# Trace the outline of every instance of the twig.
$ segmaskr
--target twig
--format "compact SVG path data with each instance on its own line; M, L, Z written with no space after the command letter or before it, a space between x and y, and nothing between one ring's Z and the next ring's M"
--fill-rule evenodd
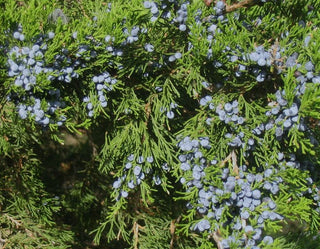
M177 222L178 224L181 218L181 216L179 216L176 220L172 220L170 226L171 241L170 242L170 249L173 249L174 247L175 233L176 227L175 223L176 224Z
M237 160L235 150L232 150L231 155L232 163L233 167L233 171L238 177L239 173L239 169L237 164Z
M225 12L227 13L232 12L240 8L246 8L251 7L260 3L255 0L243 0L243 1L235 3L231 5L228 5L225 3L226 9L225 7ZM204 0L204 3L209 7L214 1L215 3L218 1L208 0ZM224 2L226 1L222 1Z
M222 239L218 231L215 231L212 235L213 238L216 243L218 249L224 249L221 243L221 239Z
M220 166L223 167L227 161L228 162L232 157L232 151L222 162L221 160Z
M117 236L117 240L119 241L121 237L121 230L119 229Z
M18 228L22 226L22 224L17 220L16 220L10 216L6 213L6 214L3 215L9 220L16 225L16 228Z
M245 228L247 224L245 219L241 219L241 225L243 230L245 231ZM248 240L246 233L244 233L244 235L246 243L247 243L247 238Z
M77 0L78 3L84 16L89 19L90 19L88 15L86 13L81 0Z
M138 243L139 237L138 239L139 231L139 224L136 222L135 221L133 225L134 239L134 249L138 249Z
M214 0L204 0L204 3L209 7L213 1Z
M246 8L251 7L255 5L257 5L257 1L255 0L243 0L243 1L230 5L226 5L226 9L225 12L232 12L240 8Z

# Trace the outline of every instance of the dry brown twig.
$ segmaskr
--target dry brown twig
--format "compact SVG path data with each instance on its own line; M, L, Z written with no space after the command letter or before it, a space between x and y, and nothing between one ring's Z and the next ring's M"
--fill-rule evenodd
M181 216L179 216L176 220L172 220L170 224L170 230L171 238L170 245L170 249L173 249L174 247L174 242L176 237L175 235L176 227L176 223L179 223L181 218Z
M217 231L216 231L212 233L212 236L214 240L216 243L218 249L223 249L223 247L221 243L222 239L222 237L221 237L219 232Z
M88 15L87 15L82 3L81 0L77 0L78 3L84 16L89 19L90 19Z
M233 169L233 171L238 177L239 173L239 168L237 162L237 158L235 150L232 150L228 156L222 161L221 160L220 167L223 167L227 162L231 161Z
M138 249L139 235L139 224L136 222L135 221L133 226L134 240L134 249Z
M22 226L22 225L21 221L17 220L10 216L6 213L4 215L11 223L15 224L16 228L18 228Z
M223 167L232 157L232 151L222 162L221 160L220 167Z
M227 13L232 12L240 8L246 8L251 7L258 4L257 1L253 0L244 0L230 5L228 5L225 3L226 6L225 11ZM208 0L204 0L204 3L209 7L213 2L215 3L219 1ZM225 1L226 0L222 1L225 2Z
M133 225L134 241L134 249L138 249L139 239L139 229L142 230L145 228L141 226L138 224L139 223L135 221Z
M239 173L239 169L237 164L237 160L235 150L232 150L231 155L233 170L233 171L238 177Z
M230 5L226 5L226 10L225 10L228 14L228 12L232 12L240 8L246 8L251 7L255 5L257 5L257 1L253 0L243 0L243 1Z

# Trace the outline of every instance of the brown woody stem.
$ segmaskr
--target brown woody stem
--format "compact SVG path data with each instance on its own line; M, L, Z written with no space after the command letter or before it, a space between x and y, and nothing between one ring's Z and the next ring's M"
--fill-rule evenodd
M232 12L240 8L247 8L253 6L257 4L257 1L255 0L243 0L243 1L230 5L226 5L226 10L225 10L228 14L228 12Z
M225 12L227 13L232 12L240 8L247 8L253 6L257 4L257 1L255 0L244 0L240 2L239 2L229 5L226 4L226 7ZM213 0L204 0L204 2L208 7L212 4ZM215 3L217 2L216 0Z

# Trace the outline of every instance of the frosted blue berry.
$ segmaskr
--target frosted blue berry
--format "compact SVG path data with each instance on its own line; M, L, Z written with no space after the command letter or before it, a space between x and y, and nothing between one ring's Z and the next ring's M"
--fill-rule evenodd
M132 161L134 160L134 154L130 154L127 158L127 160L131 162Z
M144 48L145 48L145 50L149 52L153 52L154 50L154 46L150 44L146 44Z
M269 201L268 204L269 208L272 210L276 208L276 206L275 202L271 201Z
M310 61L305 64L305 68L307 71L311 71L314 70L314 66L312 62Z
M187 28L185 24L180 24L179 26L179 30L182 31L186 31Z
M261 197L261 192L259 190L255 189L254 191L253 189L252 196L254 199L260 199Z
M218 9L219 9L223 10L225 6L225 5L223 1L219 1L215 3L217 4L214 6Z
M48 117L45 117L42 121L41 119L41 123L44 125L48 125L50 121Z
M141 167L139 166L135 166L134 171L133 170L134 175L138 176L139 174L140 176L141 171Z
M142 164L144 161L144 157L143 156L139 156L137 160L137 163Z
M248 211L243 211L243 213L242 211L240 215L241 217L241 218L246 220L247 219L251 216L250 215Z
M19 116L23 119L26 119L27 117L27 111L25 109L21 108L20 108L18 112L19 112Z
M154 15L158 14L159 11L156 5L153 5L151 8L151 13Z
M207 147L211 144L210 143L208 138L202 138L200 141L201 146L206 147Z
M159 176L155 176L154 175L153 180L155 184L156 185L160 185L162 182L160 177Z
M166 114L166 115L169 119L173 119L175 115L173 111L168 111Z
M153 156L148 156L146 160L148 161L146 162L153 163L154 159Z
M123 190L121 190L121 195L123 198L127 198L128 196L128 192Z
M53 39L55 35L54 32L53 33L52 31L48 33L48 37L49 39Z
M269 190L270 190L272 186L270 182L266 181L263 186L264 189Z
M206 230L210 229L211 226L209 221L207 220L202 220L198 223L197 223L194 229L196 230L200 230L198 231L202 232Z
M287 128L291 127L292 123L290 119L286 119L284 123L283 124L284 127Z
M176 59L180 59L182 56L183 55L179 52L176 52L174 55Z
M246 234L247 233L252 233L254 230L252 226L248 225L247 225L244 230Z
M24 34L20 34L19 39L20 41L24 41L25 39L25 38Z
M189 164L190 163L182 163L180 166L181 170L186 171L190 170L191 168Z
M143 3L145 8L149 9L150 7L151 9L152 5L150 1L144 1L144 3Z
M127 164L126 162L125 169L130 169L132 167L132 163L131 162L128 162Z
M127 186L131 189L134 189L136 185L135 185L133 180L130 180L127 185L129 185Z
M273 184L270 190L272 193L273 194L277 194L279 190L279 189L278 185Z
M121 180L119 177L115 182L114 180L113 187L114 188L116 189L121 187Z
M20 37L20 32L17 31L13 33L13 37L16 39L19 39Z
M273 242L273 238L270 236L266 236L263 238L263 242L268 245L268 244L272 244Z

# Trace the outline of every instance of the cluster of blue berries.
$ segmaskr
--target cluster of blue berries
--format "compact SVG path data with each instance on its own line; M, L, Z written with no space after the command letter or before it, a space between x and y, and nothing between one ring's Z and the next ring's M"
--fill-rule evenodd
M231 122L238 125L242 125L244 122L245 121L244 118L238 115L239 113L238 102L239 101L235 100L232 102L228 102L224 104L225 105L219 104L216 108L216 114L219 115L219 119L226 124L228 124Z
M315 203L316 209L316 211L320 213L320 188L318 187L312 187L311 191L310 191L307 192L309 193L311 192L312 194L313 199ZM314 183L313 182L311 178L308 179L310 184Z
M250 61L255 63L257 64L250 67L250 71L255 75L257 82L264 82L267 78L269 72L268 67L269 69L271 65L274 65L279 73L281 72L281 68L283 65L283 63L281 59L281 55L279 47L274 45L273 47L268 50L264 50L266 49L262 46L255 47L255 51L250 53L248 57Z
M226 7L224 1L217 1L214 7L215 12L217 17L215 18L219 21L223 21L225 18L224 14L225 8Z
M209 23L209 25L206 29L207 34L206 36L209 43L208 42L209 48L208 46L207 58L209 59L213 59L212 46L215 46L215 37L216 33L220 33L222 31L218 27L219 22L224 23L224 24L228 23L228 19L224 16L225 5L223 1L217 1L214 7L215 14L205 18L205 20L200 20L197 16L196 21L200 25L207 22Z
M25 35L23 34L23 30L21 25L18 25L18 26L17 30L13 33L13 37L18 40L23 41L25 40Z
M185 3L181 4L179 9L177 11L177 17L173 20L178 23L179 27L179 30L184 32L185 31L187 30L187 26L186 24L188 16L187 7L188 9L188 3Z
M287 58L283 56L285 49L275 44L267 50L262 46L256 47L255 51L249 53L246 57L242 58L245 62L248 61L256 63L256 65L250 65L249 71L255 75L258 82L263 82L268 79L268 75L270 74L270 67L274 66L277 74L282 73L285 68L291 68L296 67L297 69L295 76L300 84L297 87L299 91L301 87L301 91L300 95L304 93L305 86L305 82L320 83L320 74L316 74L314 70L315 68L312 62L310 61L307 62L304 67L298 62L298 58L299 54L295 52L289 56ZM246 67L240 64L239 69L236 73L237 77L241 75L241 71L245 71Z
M300 197L304 196L308 198L312 198L314 201L313 205L314 205L316 211L320 213L320 190L319 186L316 186L316 182L318 182L320 178L318 170L316 165L309 161L303 161L301 162L298 160L296 155L292 153L286 156L285 155L284 153L280 152L279 151L278 156L279 166L278 164L279 171L285 172L288 169L298 169L298 170L310 172L313 178L309 177L305 178L307 188L306 190L298 193L299 198ZM271 189L271 185L275 183L273 181L270 185L270 182L266 181L264 185L265 190L266 189ZM276 169L274 169L275 174L276 173Z
M144 3L143 4L146 9L150 9L151 15L152 13L151 22L154 22L159 18L160 14L160 10L162 13L161 17L165 19L170 19L171 17L171 13L168 9L167 11L168 5L165 3L161 3L160 7L159 4L157 2L151 1L144 1ZM172 0L169 0L170 3L174 3L176 1Z
M108 97L105 92L109 92L113 90L115 85L118 81L118 80L112 77L109 72L105 72L100 75L94 76L92 77L92 81L95 85L96 93L95 97L98 99L98 102L102 108L103 108L107 107L108 101ZM89 117L93 117L94 113L95 101L92 102L92 101L88 95L83 98L83 102L85 102L88 111L88 115Z
M318 165L315 164L310 161L300 161L298 160L296 155L292 153L286 156L283 152L278 154L279 166L282 171L285 171L285 169L296 169L309 172L312 177L308 177L305 179L307 187L306 191L299 192L298 195L300 197L304 196L310 199L312 198L314 200L313 204L316 211L320 212L320 187L315 184L319 182L320 176L318 169Z
M34 118L35 122L40 125L45 126L49 125L50 121L53 122L53 115L56 109L60 107L64 104L58 101L48 102L46 107L44 109L42 105L41 106L41 101L40 99L33 96L31 97L30 98L30 104L26 105L27 104L18 104L17 109L19 115L21 119L25 119L29 117ZM60 126L66 121L66 117L62 115L56 120L56 123ZM54 92L53 91L52 95L56 95L57 98L59 98L59 91L58 90ZM48 118L50 117L51 119Z
M298 96L303 95L306 87L306 83L308 82L316 84L319 84L320 82L320 74L315 72L315 68L314 64L310 61L308 61L303 68L300 64L295 64L298 68L298 69L295 73L296 78L297 82L298 82L296 95ZM306 69L306 73L305 71Z
M44 58L44 54L47 47L37 43L30 47L21 47L15 46L9 51L8 55L9 59L8 58L9 70L8 75L15 78L14 83L15 86L23 88L26 91L31 91L36 84L37 75L45 71L44 65L45 63Z
M245 165L231 169L227 167L218 167L219 161L215 159L210 161L205 157L203 149L206 151L212 147L207 137L201 137L198 139L192 139L188 136L179 141L177 145L182 153L178 157L183 175L179 181L186 186L186 192L197 190L197 198L191 202L187 204L187 208L195 208L204 217L192 226L193 231L202 232L206 231L213 232L212 224L223 220L222 217L229 213L228 224L232 224L233 230L232 234L227 238L223 240L224 248L229 248L232 243L241 246L254 246L262 241L272 243L273 239L269 236L263 237L264 222L268 220L274 221L284 219L276 211L277 204L269 197L268 191L275 196L279 191L279 186L282 182L282 178L277 176L277 171L272 167L263 168L261 173L250 173ZM212 182L207 176L211 174L220 175L221 182ZM271 187L261 187L270 183ZM251 225L250 220L256 220Z
M79 78L79 74L75 71L78 67L85 67L85 65L80 59L75 61L70 59L68 49L63 49L62 48L61 53L55 55L54 57L54 61L52 67L48 67L47 69L47 73L50 73L47 78L51 81L57 81L65 83L69 83L73 80L71 79L75 79ZM79 51L81 51L85 49L80 46ZM76 57L81 57L78 53Z
M239 46L237 46L236 50L233 50L228 46L222 50L229 62L233 63L238 62L238 64L234 68L235 77L243 79L241 77L247 74L254 76L257 82L264 82L270 79L269 75L270 76L275 73L280 74L286 66L291 65L290 61L295 61L295 59L288 58L286 64L284 63L285 59L282 55L285 49L281 49L278 45L274 44L267 50L261 45L256 47L254 51L249 53L243 52L246 51ZM210 42L210 44L213 43L214 34L217 32L221 32L216 24L212 24L208 29L208 33L207 38ZM219 68L224 64L218 61L213 62L214 67ZM209 48L207 56L210 60L212 57L212 50L213 49ZM271 72L271 67L274 67L274 72ZM239 55L239 51L241 51L242 55Z
M236 148L237 147L244 147L245 145L244 141L243 143L244 133L242 132L238 133L240 134L235 135L230 133L226 133L224 137L231 141L228 142L228 146ZM250 141L247 143L250 143L251 139Z
M8 96L16 105L19 116L23 119L30 117L34 119L36 123L45 127L54 122L60 126L65 122L66 118L63 114L58 114L56 111L61 108L63 108L65 104L62 100L60 90L55 88L51 88L45 92L39 93L35 90L42 82L42 74L52 75L54 70L54 69L48 66L45 60L45 53L47 49L47 42L53 38L54 36L53 32L49 32L49 34L40 36L37 39L32 45L20 47L15 46L8 51L8 66L9 64L8 76L14 78L14 83L13 91ZM21 40L22 29L20 26L19 29L13 33L14 38ZM18 33L21 35L18 37Z
M151 21L153 22L158 18L159 14L158 4L154 2L150 1L144 1L144 6L146 9L150 9L151 15L152 13Z
M174 111L178 106L178 104L174 103L170 103L170 106L168 107L164 107L160 108L160 112L165 113L166 113L167 118L169 119L173 119L175 117L175 113Z
M128 34L126 41L127 44L130 44L135 42L138 41L139 38L138 35L140 31L140 28L137 26L135 26L131 29L130 34L126 28L125 27L124 32L127 36Z
M107 35L104 40L108 44L105 49L106 51L110 53L114 56L119 56L119 57L123 56L123 49L122 49L119 47L115 47L114 44L115 38L109 35ZM128 35L127 30L128 29L124 29L123 32L127 35ZM125 45L128 43L125 41L124 40L123 45Z
M278 139L281 139L285 132L286 132L292 128L297 128L301 131L306 131L306 126L304 123L302 118L299 118L299 109L300 103L298 98L294 101L289 108L288 103L284 96L286 92L278 90L275 94L276 100L275 102L271 102L272 109L265 114L269 117L269 122L265 125L266 131L276 126L275 134Z
M185 32L183 31L187 31L187 23L188 13L187 11L189 2L187 1L182 1L182 2L174 0L170 0L167 2L163 1L161 4L151 1L144 1L144 6L146 9L150 9L150 11L152 15L151 20L152 22L156 21L159 17L169 21L172 24L177 24L180 31ZM160 12L162 13L160 17L160 15Z
M239 105L237 100L235 100L231 102L227 102L223 104L218 104L216 107L212 100L212 96L208 95L207 95L200 99L200 106L202 106L206 107L210 110L215 110L215 113L219 116L219 120L225 124L229 124L233 123L235 125L240 125L244 124L245 120L244 117L240 116L239 113ZM210 125L212 120L213 120L213 117L208 117L206 121L207 124Z
M231 51L230 47L225 49L232 54L228 56L230 62L234 62L239 61L235 71L235 76L239 78L240 77L247 73L254 76L257 82L261 83L269 79L272 74L270 68L274 66L274 69L277 74L281 73L284 67L284 59L282 56L282 52L284 52L284 49L280 49L278 45L274 44L267 50L261 45L256 47L254 51L249 53L245 53L241 47L236 48L241 51L244 55L238 56L236 51Z
M173 54L174 55L169 56L168 60L170 61L168 62L173 62L178 59L181 59L182 57L182 53L181 52L177 52Z
M65 83L70 84L74 80L79 79L78 69L86 68L86 63L96 58L98 53L95 48L87 44L79 44L77 49L71 52L67 48L63 48L55 55L52 63L46 61L45 55L52 39L56 36L52 31L47 34L39 35L33 39L35 40L31 46L14 46L7 52L9 69L8 76L14 78L14 83L13 91L9 94L8 98L14 101L17 105L19 116L24 119L28 117L33 117L37 123L46 126L53 122L60 125L67 120L65 116L57 111L65 107L66 103L62 100L61 91L66 86L60 85ZM99 102L101 107L107 107L107 97L105 93L111 91L118 81L107 72L91 78L95 85L96 93L95 97ZM92 117L94 113L94 102L87 95L83 100L86 104L88 111L88 116ZM121 49L114 48L109 44L106 49L114 55L119 57L123 53ZM130 37L135 40L140 30L138 27L132 27L131 34L125 42L130 43ZM50 87L48 90L42 91L41 88L45 78L49 81L53 82L54 87ZM21 40L22 30L21 25L13 34L14 38ZM98 42L92 37L88 37L89 41L93 42L96 47L101 48L103 44ZM114 38L110 36L106 36L105 41L113 44ZM72 38L77 40L77 33L73 32Z
M271 66L271 60L272 56L270 52L265 50L263 46L259 46L255 48L255 51L250 53L249 56L250 60L256 62L260 67L267 66ZM278 60L281 57L279 52L277 50L277 52L276 56L279 57Z
M128 157L123 169L124 174L116 179L113 183L113 188L117 191L118 195L115 200L119 200L122 197L127 198L129 194L129 191L134 189L142 183L146 179L148 175L152 175L152 180L155 185L160 185L162 182L161 177L153 172L152 165L154 162L153 156L149 156L145 158L141 155L136 158L134 154L130 154ZM165 163L163 166L163 170L167 170L167 167Z

